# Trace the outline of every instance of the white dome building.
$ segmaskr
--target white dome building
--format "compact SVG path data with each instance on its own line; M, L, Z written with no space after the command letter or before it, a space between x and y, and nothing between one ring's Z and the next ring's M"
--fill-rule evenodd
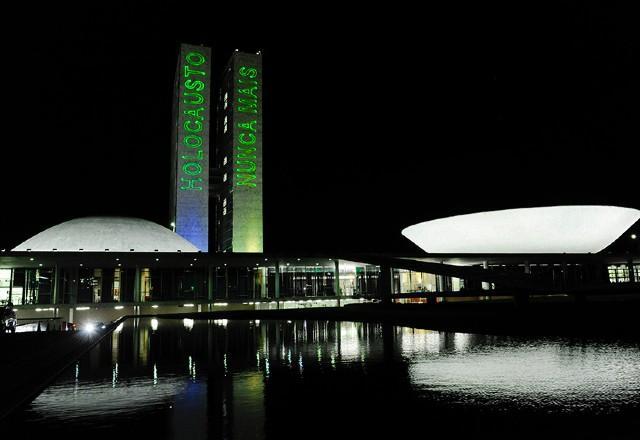
M424 222L407 227L401 233L427 253L454 254L513 254L596 253L601 251L612 243L640 219L640 211L636 209L611 206L561 206L526 208L484 212L456 216Z
M54 251L69 252L199 252L198 248L182 237L168 229L153 222L137 218L115 217L87 217L70 220L52 227L34 236L15 247L12 251L49 252Z

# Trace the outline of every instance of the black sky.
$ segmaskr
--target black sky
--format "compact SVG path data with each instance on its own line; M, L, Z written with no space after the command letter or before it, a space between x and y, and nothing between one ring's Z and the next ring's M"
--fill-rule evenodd
M217 74L233 49L264 50L265 181L266 251L310 250L325 251L405 251L415 249L400 234L401 228L420 221L482 210L561 204L607 204L640 208L638 168L638 82L639 46L632 12L591 3L554 3L553 8L499 7L466 10L461 6L420 10L416 6L390 5L353 10L327 3L261 12L241 3L226 11L213 4L169 2L110 2L84 9L24 6L24 10L3 16L3 98L2 198L0 246L9 248L45 228L75 217L90 215L127 215L168 224L169 160L172 91L178 42L212 45L217 56Z

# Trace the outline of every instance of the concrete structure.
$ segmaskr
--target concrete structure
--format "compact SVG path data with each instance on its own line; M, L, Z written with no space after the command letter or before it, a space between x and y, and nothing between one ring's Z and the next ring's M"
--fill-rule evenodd
M206 252L209 247L209 158L210 144L211 58L211 48L188 45L181 45L178 66L175 81L173 115L171 161L171 191L170 195L171 217L171 224L177 233L192 243L200 250Z
M529 253L533 254L566 253L598 253L608 246L640 219L640 210L610 206L553 206L484 212L433 220L417 224L403 229L402 234L426 252L450 254L471 254L475 253L498 254Z
M48 229L21 244L10 252L0 253L0 303L13 302L21 319L59 318L71 322L98 318L104 322L125 314L157 314L187 311L333 306L366 301L431 303L468 300L509 300L539 296L546 299L551 295L566 300L591 297L610 298L639 293L640 259L637 254L604 252L596 253L478 253L421 254L410 256L376 255L290 255L255 253L198 253L196 248L168 229L147 221L138 219L100 217L73 220Z
M263 154L262 131L262 62L260 54L252 54L236 51L228 62L223 78L218 109L218 133L216 149L216 161L218 185L216 215L216 250L224 252L263 252L263 187L262 172Z
M15 247L12 251L21 252L167 252L198 252L198 248L188 241L164 227L157 224L143 219L119 217L88 217L71 220L49 228Z

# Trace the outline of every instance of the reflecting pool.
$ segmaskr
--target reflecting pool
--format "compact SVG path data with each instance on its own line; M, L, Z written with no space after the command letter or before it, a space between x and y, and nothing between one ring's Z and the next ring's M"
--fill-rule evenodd
M513 337L444 332L368 323L321 321L277 321L177 320L144 318L128 320L63 375L26 408L5 422L23 438L74 436L110 438L193 439L372 438L406 436L424 438L444 435L448 438L636 438L640 430L640 344L630 341Z

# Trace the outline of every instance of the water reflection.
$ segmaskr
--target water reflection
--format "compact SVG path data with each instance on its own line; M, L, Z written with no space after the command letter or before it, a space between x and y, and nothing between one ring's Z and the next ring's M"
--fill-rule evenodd
M634 343L504 337L445 332L353 322L297 321L158 320L154 318L129 320L37 398L28 409L15 416L12 423L21 424L24 435L97 432L123 436L152 435L158 438L262 438L303 437L307 434L336 436L335 425L320 421L332 417L340 417L340 436L374 434L392 428L394 436L423 425L426 413L440 421L428 426L448 426L450 437L478 431L500 437L500 426L529 433L543 428L537 421L535 428L520 426L521 419L547 413L596 416L621 415L628 426L626 416L640 409L640 349ZM578 424L562 419L573 428L589 430L592 419L580 419ZM487 417L499 420L485 425ZM465 424L456 421L464 414Z

